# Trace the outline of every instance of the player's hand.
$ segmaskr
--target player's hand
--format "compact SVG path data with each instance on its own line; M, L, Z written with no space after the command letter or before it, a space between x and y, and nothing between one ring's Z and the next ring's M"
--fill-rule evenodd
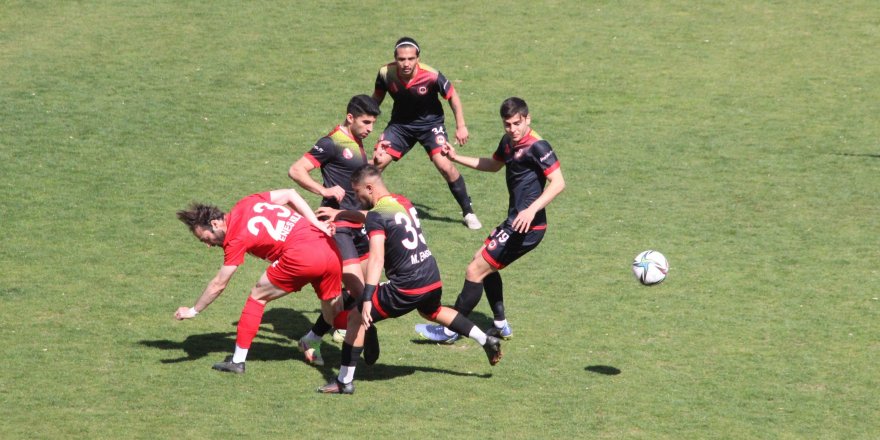
M316 216L321 220L328 220L333 221L336 217L340 210L330 207L319 207L315 212Z
M441 153L448 158L453 161L454 161L457 155L456 151L453 145L448 142L446 142L446 144L442 147L441 148Z
M197 315L193 313L193 308L184 306L178 308L174 315L175 319L180 320L189 319L193 318Z
M330 188L322 188L321 193L322 197L327 198L335 198L338 202L342 200L345 196L345 190L337 185Z
M532 222L535 216L535 212L527 208L526 210L520 211L514 220L512 225L515 231L523 234L529 231Z
M335 234L335 226L332 222L328 221L322 221L315 225L316 227L328 236L331 237Z
M361 312L362 324L366 330L372 325L372 315L371 317L372 304L369 300L362 303L362 310Z
M468 142L469 138L469 134L468 130L466 126L456 127L456 132L455 134L456 140L459 145L464 145Z
M376 143L374 147L373 158L373 164L378 166L389 161L389 154L387 151L391 146L391 142L387 140L381 140Z

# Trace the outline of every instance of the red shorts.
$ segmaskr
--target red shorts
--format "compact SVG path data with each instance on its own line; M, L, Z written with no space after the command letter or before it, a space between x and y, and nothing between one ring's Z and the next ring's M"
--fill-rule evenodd
M266 271L268 279L273 285L287 292L293 292L301 290L306 284L311 284L315 291L318 298L322 300L329 300L341 294L342 280L342 268L340 255L333 238L323 235L312 240L297 240L290 246L284 250L280 258L271 264Z

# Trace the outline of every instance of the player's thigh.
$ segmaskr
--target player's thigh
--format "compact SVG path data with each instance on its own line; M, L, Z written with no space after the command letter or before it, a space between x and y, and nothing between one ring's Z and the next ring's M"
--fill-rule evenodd
M250 294L251 298L261 302L268 302L286 295L290 292L283 288L274 285L270 280L265 270L256 284L252 289Z
M537 247L544 237L544 229L531 230L524 234L518 233L506 224L498 227L490 236L485 246L482 250L481 255L495 270L501 270Z
M390 146L385 150L395 161L398 160L408 153L417 141L417 137L413 135L410 129L403 124L389 124L383 133L381 139L390 143Z

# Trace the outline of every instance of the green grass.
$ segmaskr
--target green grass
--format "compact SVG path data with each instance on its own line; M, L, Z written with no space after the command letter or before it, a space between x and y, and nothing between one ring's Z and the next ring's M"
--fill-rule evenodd
M400 437L589 438L875 438L879 404L878 282L880 114L880 14L873 1L823 2L506 2L502 4L371 2L342 5L319 2L0 2L0 357L0 438ZM191 304L220 264L220 252L205 250L173 216L192 199L228 206L247 193L292 185L287 167L337 122L350 95L370 92L378 66L390 60L392 42L410 34L423 46L422 60L444 72L461 92L472 140L462 152L488 156L502 134L496 108L509 95L523 96L531 105L533 126L554 145L569 187L549 208L550 228L542 246L503 272L510 318L516 333L500 366L489 368L479 347L469 341L449 347L414 342L415 315L379 324L383 350L379 365L359 368L356 395L345 398L317 395L313 389L335 375L340 347L325 343L326 368L308 367L292 343L317 315L318 303L310 289L270 305L244 376L223 376L209 367L232 350L237 319L247 292L266 264L250 259L218 302L192 322L173 322L175 308ZM486 233L506 215L504 176L463 170L485 229L477 234L458 225L455 201L419 149L387 171L390 186L420 205L426 235L443 272L449 304L462 284L464 268ZM630 258L648 247L663 251L673 266L667 282L642 288L629 273ZM489 311L483 301L473 318L485 327Z

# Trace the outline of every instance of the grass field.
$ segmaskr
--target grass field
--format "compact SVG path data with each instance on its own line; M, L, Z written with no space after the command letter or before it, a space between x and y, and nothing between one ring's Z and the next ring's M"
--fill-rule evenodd
M389 438L878 439L880 357L880 196L880 10L873 1L588 2L559 0L543 2L268 2L0 1L0 438ZM360 367L355 396L318 396L313 389L335 375L340 347L325 343L326 368L308 366L292 343L318 314L311 289L270 304L243 377L215 373L209 366L232 351L237 320L247 292L266 264L250 259L221 298L193 321L172 320L176 307L192 304L221 262L221 252L203 248L173 216L193 199L227 207L248 193L294 185L285 174L289 165L335 125L350 95L370 92L378 66L391 60L391 45L400 35L413 35L423 47L422 61L440 69L460 90L471 135L464 152L489 156L502 133L496 110L503 99L516 94L530 102L533 127L554 145L569 187L549 208L550 228L542 246L503 272L509 316L515 331L501 364L492 369L472 340L451 347L420 343L412 331L417 315L380 323L383 355L376 367ZM418 149L387 171L389 185L418 204L429 244L440 263L450 304L463 282L464 268L482 239L506 214L504 175L463 171L485 230L472 232L459 225L457 207L439 176ZM657 287L641 287L628 272L632 257L648 247L662 251L672 263L669 279ZM473 318L484 327L491 314L483 301Z

